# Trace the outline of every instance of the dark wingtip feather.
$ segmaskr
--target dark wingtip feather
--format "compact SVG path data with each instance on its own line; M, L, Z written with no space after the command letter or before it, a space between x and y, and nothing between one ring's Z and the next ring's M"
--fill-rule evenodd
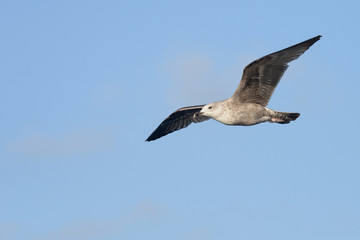
M319 39L323 36L322 35L318 35L318 36L312 38L306 41L313 42L312 44L318 41L319 40L321 40Z
M167 135L169 133L165 133L165 135L161 129L160 130L161 124L145 141L145 142L149 142L157 139L162 137L163 136Z
M291 113L286 116L288 117L292 120L296 120L300 115L300 113Z
M310 47L319 40L321 40L319 39L323 36L319 35L315 37L314 37L304 41L305 42L302 42L294 46L305 44L306 45L308 45L308 48L307 49Z
M204 105L197 105L195 106L183 107L174 112L161 123L145 141L145 142L149 142L155 140L173 132L181 129L186 127L192 123L195 122L199 122L207 120L208 118L203 117L195 118L193 117L195 113L200 111Z

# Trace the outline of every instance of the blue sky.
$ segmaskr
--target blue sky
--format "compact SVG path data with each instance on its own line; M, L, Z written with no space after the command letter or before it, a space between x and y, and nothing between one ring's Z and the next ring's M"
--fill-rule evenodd
M127 239L131 240L150 239L163 240L272 239L360 239L359 140L359 49L360 36L358 11L360 7L357 1L305 1L300 2L278 1L9 1L0 3L0 81L1 134L0 139L0 239L8 240L21 239L65 239L70 240ZM164 118L180 107L201 104L230 97L239 82L243 69L250 61L320 34L324 37L302 56L291 64L270 101L269 107L276 110L298 112L302 114L295 122L285 125L267 123L250 127L228 127L212 120L183 129L149 144L144 141Z

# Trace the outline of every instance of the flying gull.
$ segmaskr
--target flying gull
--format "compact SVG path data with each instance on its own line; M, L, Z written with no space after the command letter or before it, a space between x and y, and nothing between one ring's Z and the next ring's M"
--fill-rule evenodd
M228 99L203 105L184 107L177 110L164 120L145 141L152 141L162 137L168 134L186 127L192 123L198 123L212 118L226 125L235 125L248 126L258 124L264 122L286 124L298 118L301 113L291 113L272 110L266 107L276 87L284 73L288 67L288 63L296 59L322 37L320 35L282 50L272 53L252 62L244 69L242 78L238 87L233 95Z

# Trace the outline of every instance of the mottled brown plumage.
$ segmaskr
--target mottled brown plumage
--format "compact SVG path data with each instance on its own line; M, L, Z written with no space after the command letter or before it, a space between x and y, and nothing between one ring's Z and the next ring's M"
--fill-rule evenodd
M245 67L241 81L233 96L241 102L252 103L257 103L264 106L267 105L275 89L281 78L288 67L288 63L296 59L306 51L311 46L322 37L318 36L282 50L273 53L254 61Z

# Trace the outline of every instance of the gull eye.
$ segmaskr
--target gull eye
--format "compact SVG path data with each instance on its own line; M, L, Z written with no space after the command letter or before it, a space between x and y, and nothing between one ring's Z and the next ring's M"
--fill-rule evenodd
M212 109L212 106L209 106L208 109Z

